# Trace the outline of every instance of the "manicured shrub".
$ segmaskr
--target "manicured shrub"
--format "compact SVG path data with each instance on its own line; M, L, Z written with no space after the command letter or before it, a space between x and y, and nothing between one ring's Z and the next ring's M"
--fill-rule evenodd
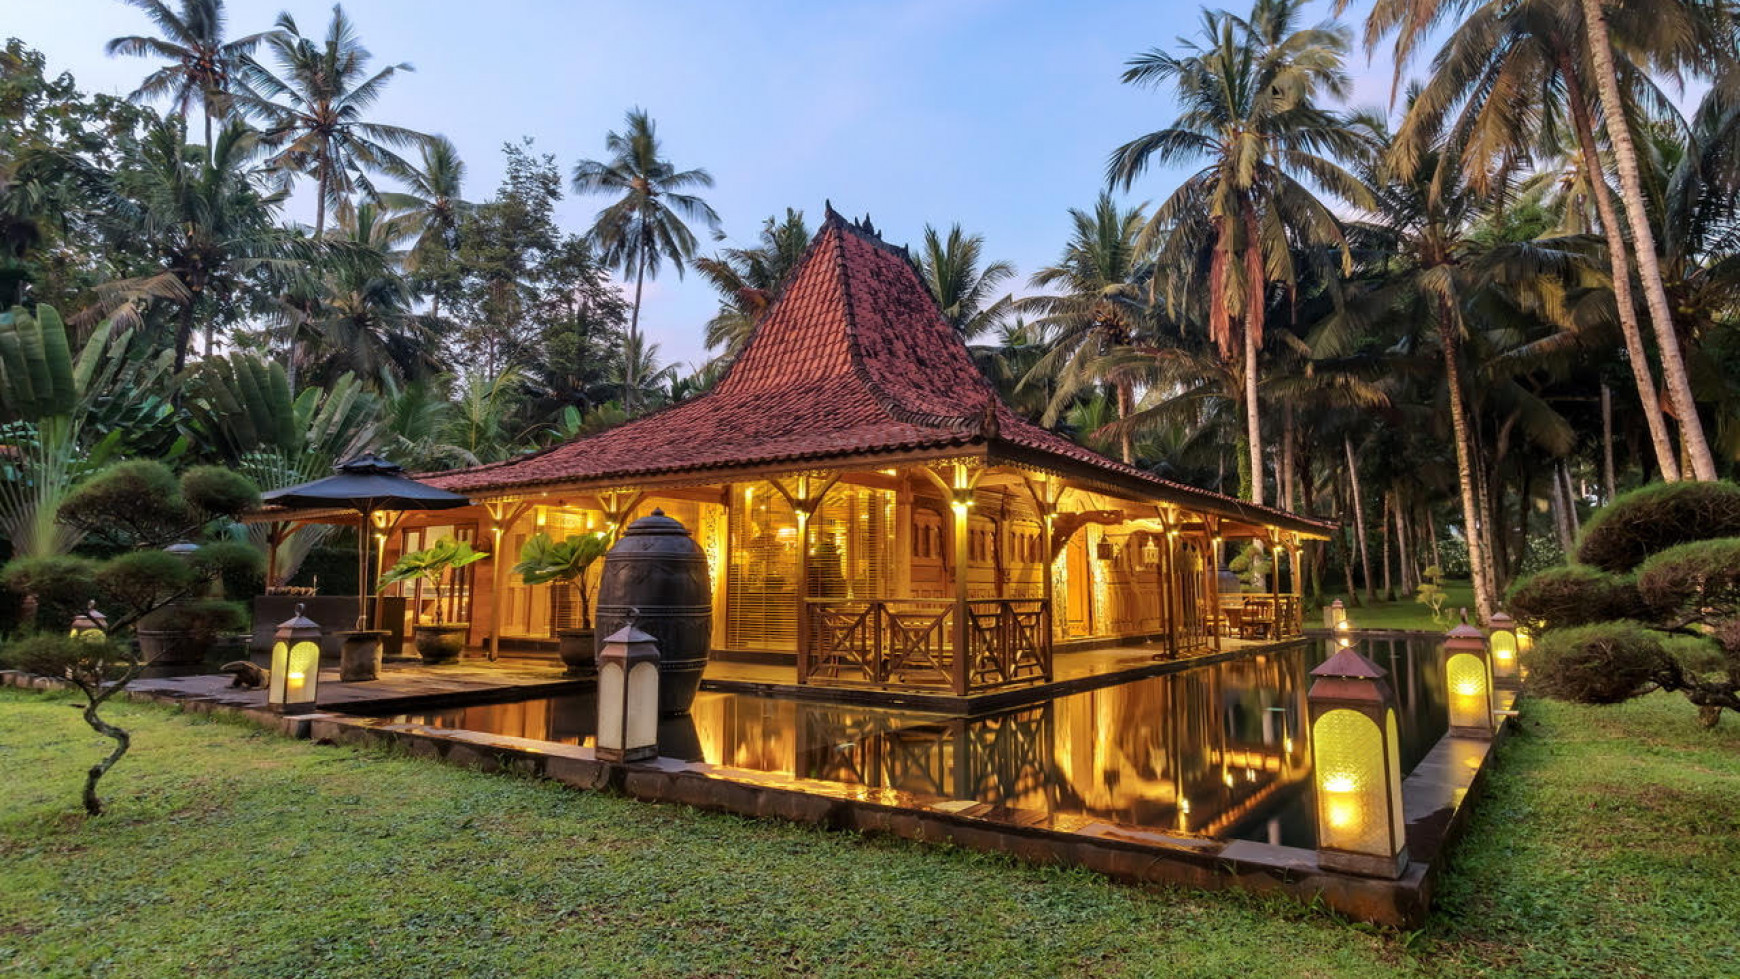
M1740 536L1740 486L1725 482L1684 482L1649 485L1622 495L1596 512L1585 527L1575 555L1579 561L1613 573L1630 572L1653 554L1682 543L1705 539Z
M1740 536L1699 541L1674 546L1651 556L1638 567L1637 590L1659 618L1673 621L1674 625L1728 619L1740 614Z
M1588 704L1608 704L1621 702L1660 686L1667 686L1675 671L1674 660L1663 647L1660 635L1635 621L1616 621L1554 630L1541 637L1528 659L1530 687L1544 695Z
M1633 579L1585 565L1569 565L1545 570L1517 581L1506 596L1506 607L1518 620L1537 630L1572 627L1617 619L1648 618L1650 612Z
M26 622L26 628L33 624L40 628L56 628L68 622L92 600L100 599L96 576L98 565L92 559L71 555L17 558L0 570L0 584L10 591L34 599L36 603L31 624Z
M259 490L251 480L232 470L215 466L193 467L183 474L180 482L182 495L187 505L202 514L213 516L232 516L258 508L261 504Z

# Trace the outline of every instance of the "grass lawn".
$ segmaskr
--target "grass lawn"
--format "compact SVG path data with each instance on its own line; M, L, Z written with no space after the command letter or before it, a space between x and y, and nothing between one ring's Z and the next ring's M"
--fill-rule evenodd
M1325 601L1341 598L1347 607L1349 617L1360 628L1405 630L1446 631L1459 621L1456 611L1467 607L1472 617L1474 603L1471 583L1464 580L1446 581L1444 587L1448 597L1444 606L1445 621L1434 622L1430 608L1415 601L1411 594L1398 594L1397 600L1392 602L1379 601L1372 604L1358 605L1342 592L1327 593ZM1312 616L1308 612L1306 626L1321 626L1321 616Z
M238 724L151 706L117 705L111 715L135 732L135 750L104 783L111 813L90 821L76 804L83 768L107 746L80 723L71 697L0 690L0 762L7 774L0 830L0 976L224 976L920 975L1271 976L1735 976L1740 964L1740 724L1729 716L1715 733L1697 729L1691 707L1669 695L1606 710L1530 702L1441 891L1441 909L1423 933L1404 935L1353 926L1305 906L1238 895L1131 888L1082 872L1030 867L1005 858L653 805L373 752L290 741Z

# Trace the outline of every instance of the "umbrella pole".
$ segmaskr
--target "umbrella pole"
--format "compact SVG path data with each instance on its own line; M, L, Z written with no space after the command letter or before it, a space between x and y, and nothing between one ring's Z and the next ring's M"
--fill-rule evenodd
M368 582L368 556L372 523L372 510L366 508L361 511L361 518L358 531L358 554L359 562L357 631L368 630L367 602Z

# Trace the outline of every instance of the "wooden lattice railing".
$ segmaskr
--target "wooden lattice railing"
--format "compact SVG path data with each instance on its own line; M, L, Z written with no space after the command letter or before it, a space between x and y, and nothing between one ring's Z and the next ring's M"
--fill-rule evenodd
M884 599L880 600L812 600L806 603L804 627L808 640L798 662L800 683L911 688L964 695L1006 686L1050 679L1053 668L1049 612L1042 599L991 599L966 602L965 659L956 658L957 604L943 599Z

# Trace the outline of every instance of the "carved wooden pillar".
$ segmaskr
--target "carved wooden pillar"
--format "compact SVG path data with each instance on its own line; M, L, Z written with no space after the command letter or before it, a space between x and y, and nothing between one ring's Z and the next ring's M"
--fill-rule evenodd
M488 658L492 663L498 659L503 621L503 605L506 587L507 556L503 554L505 529L519 519L533 504L522 501L499 501L483 504L488 517L488 527L491 534L491 583Z
M797 683L806 684L810 672L813 637L812 619L809 606L809 586L811 575L811 553L813 546L813 517L829 491L838 480L838 473L825 476L805 474L783 479L770 480L770 484L786 499L792 510L797 523L798 550L796 597L796 643Z

